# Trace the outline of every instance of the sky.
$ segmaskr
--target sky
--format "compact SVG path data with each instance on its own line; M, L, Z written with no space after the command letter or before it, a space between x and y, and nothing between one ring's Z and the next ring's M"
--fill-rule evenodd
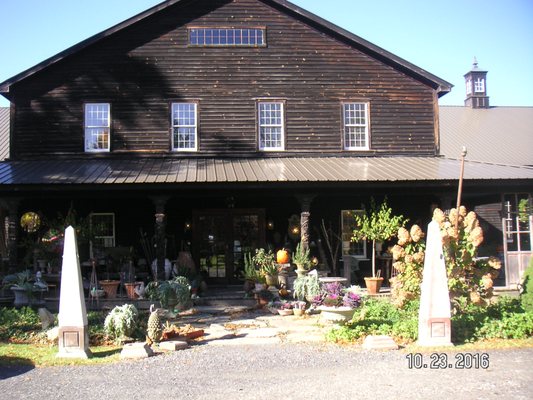
M463 75L472 67L473 57L477 58L480 68L487 70L487 90L492 106L533 106L533 0L326 0L293 0L292 2L453 84L452 92L439 99L441 105L463 105L465 95ZM0 83L73 45L161 2L156 0L0 0ZM9 106L8 101L0 95L0 106Z

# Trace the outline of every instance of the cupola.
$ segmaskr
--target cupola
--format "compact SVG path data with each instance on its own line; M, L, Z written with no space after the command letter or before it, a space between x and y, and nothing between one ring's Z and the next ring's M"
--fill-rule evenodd
M486 77L488 71L480 69L476 58L474 58L472 69L464 75L465 79L466 93L465 106L473 108L489 108L489 98L487 95L487 84Z

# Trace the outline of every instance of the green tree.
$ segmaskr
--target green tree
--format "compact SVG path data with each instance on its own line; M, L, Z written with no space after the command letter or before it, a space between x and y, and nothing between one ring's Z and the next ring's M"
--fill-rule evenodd
M372 277L376 277L376 269L375 265L376 255L376 242L379 241L381 242L389 239L397 234L399 228L403 226L408 221L401 215L393 215L392 209L388 206L386 197L381 205L377 207L372 197L370 210L361 215L355 215L356 224L357 228L353 231L352 241L367 240L372 240Z

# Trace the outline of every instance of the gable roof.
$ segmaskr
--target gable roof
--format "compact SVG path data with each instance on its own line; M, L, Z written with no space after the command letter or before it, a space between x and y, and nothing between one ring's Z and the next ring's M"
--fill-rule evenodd
M470 107L456 106L440 106L440 154L447 157L459 157L463 145L467 147L467 160L477 161L489 163L515 165L526 165L533 166L533 107L493 107L486 109L475 109Z
M10 131L10 107L0 107L0 161L2 161L9 157Z
M405 60L326 20L285 0L258 0L310 25L352 46L381 61L434 88L440 97L450 91L453 85ZM77 44L0 83L0 93L9 98L10 87L15 84L29 77L34 75L80 51L122 30L170 7L177 5L189 6L194 2L182 0L167 0ZM212 0L213 4L217 0Z

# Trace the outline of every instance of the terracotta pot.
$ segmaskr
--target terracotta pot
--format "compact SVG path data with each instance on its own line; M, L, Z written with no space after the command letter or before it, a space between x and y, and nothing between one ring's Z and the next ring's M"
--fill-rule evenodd
M294 315L297 316L303 316L305 312L305 310L303 309L299 309L295 308L292 310Z
M120 283L120 281L116 280L101 280L103 281L99 281L99 284L103 287L101 288L105 291L107 299L112 299L116 298L117 290L118 287Z
M128 298L133 299L137 299L139 296L135 292L135 288L139 286L142 282L134 282L130 283L125 283L124 286L125 286Z
M367 288L368 294L375 294L379 293L383 281L383 277L366 277L364 278Z

